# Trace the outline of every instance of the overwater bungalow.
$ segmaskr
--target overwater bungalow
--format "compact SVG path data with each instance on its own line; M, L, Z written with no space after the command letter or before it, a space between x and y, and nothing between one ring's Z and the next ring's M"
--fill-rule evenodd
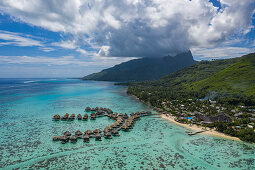
M64 144L69 140L69 137L67 136L62 136L58 139L61 140L61 143Z
M81 114L78 114L77 116L78 120L82 120L82 118Z
M67 132L64 132L64 136L71 136L71 133L69 131L65 131Z
M56 114L57 115L54 115L53 119L57 121L60 120L60 115Z
M126 124L122 126L122 129L125 131L129 131L129 128Z
M95 108L91 108L92 113L93 112L97 111L97 109Z
M63 120L68 120L69 114L67 113L60 119Z
M75 118L75 114L72 114L69 118L69 120L74 120Z
M147 111L146 113L147 115L151 115L153 113L151 111Z
M103 131L105 133L110 131L109 128L106 127Z
M124 119L128 119L129 116L125 113L123 117Z
M110 126L113 128L115 128L119 125L115 123Z
M71 136L70 135L69 141L70 139L71 143L76 143L77 141L77 136L75 135Z
M96 129L92 132L95 134L97 133L101 133L102 131L100 129Z
M110 126L105 127L108 128L110 130L114 129Z
M120 112L119 117L122 117L124 115L121 113Z
M114 112L110 109L107 109L106 107L105 111L109 114L112 114Z
M83 133L79 130L78 129L75 133L75 135L79 138L81 138Z
M115 136L120 136L119 132L117 131L119 130L116 130L112 131L112 134Z
M95 113L91 113L90 119L93 120L97 119L96 118L96 114Z
M90 130L86 130L84 133L84 136L86 134L90 135L94 133Z
M112 139L112 136L110 132L105 132L104 134L105 138L110 139Z
M133 128L133 125L129 122L125 124L128 128Z
M104 111L99 109L98 110L96 114L99 115L103 115L104 113Z
M122 123L123 122L117 121L114 123L116 126L117 127L119 127Z
M112 117L111 118L115 120L116 120L118 116L116 115L112 115Z
M114 115L112 114L108 114L108 118L111 119L112 119Z
M88 120L88 114L85 114L82 120Z
M122 123L123 119L123 118L119 116L117 117L117 121L121 121Z
M85 110L87 112L91 111L91 108L90 107L86 107Z
M64 136L57 136L52 138L54 142L55 141L58 141Z
M101 134L99 133L98 132L95 136L96 140L101 141L102 139L101 138Z
M83 136L84 142L88 143L90 139L89 140L89 136L90 135L86 134Z

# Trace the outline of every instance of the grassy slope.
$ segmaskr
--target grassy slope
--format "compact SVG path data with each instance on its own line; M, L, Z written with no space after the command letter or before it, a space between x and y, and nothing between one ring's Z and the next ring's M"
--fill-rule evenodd
M128 89L128 93L136 96L141 99L145 101L153 102L165 99L195 98L202 98L206 97L213 98L227 102L232 103L244 102L248 105L253 105L255 102L254 98L255 94L255 53L238 58L229 59L212 61L202 61L194 65L170 74L156 81L151 81L131 83Z
M186 84L189 90L200 91L205 91L209 92L212 91L234 93L240 93L244 94L248 96L255 95L255 53L254 53L242 57L240 61L237 62L223 70L210 77L191 84Z
M181 88L185 86L190 83L199 81L207 78L223 70L234 63L238 62L241 58L235 58L231 59L228 59L212 61L202 61L194 65L173 73L166 76L157 81L152 82L153 85L158 85L166 87L177 88Z

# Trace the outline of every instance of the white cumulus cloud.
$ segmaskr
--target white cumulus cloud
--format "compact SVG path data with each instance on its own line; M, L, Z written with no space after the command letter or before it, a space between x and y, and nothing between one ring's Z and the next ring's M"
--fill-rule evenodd
M47 29L56 32L70 33L75 36L79 36L82 43L75 43L79 46L73 46L72 41L66 43L61 42L57 45L66 48L80 49L80 46L85 45L97 46L102 47L100 54L105 56L120 57L148 57L169 55L174 55L192 48L211 48L226 40L234 34L246 34L252 27L252 16L254 12L255 3L254 0L219 0L221 6L220 10L207 0L127 0L123 1L113 0L32 0L28 1L22 0L0 0L0 11L7 14L11 15L14 19Z

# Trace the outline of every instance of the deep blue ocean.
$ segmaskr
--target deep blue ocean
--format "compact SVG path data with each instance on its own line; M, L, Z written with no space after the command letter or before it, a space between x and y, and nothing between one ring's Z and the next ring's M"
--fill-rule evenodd
M148 106L140 102L133 97L126 94L126 87L120 86L114 86L113 82L84 81L76 79L0 79L0 169L214 169L255 169L255 146L252 144L199 134L194 136L188 136L185 132L187 129L180 127L154 115L155 116L142 117L130 132L120 132L120 136L112 139L102 139L102 141L96 141L92 138L90 143L85 143L80 139L76 144L70 143L63 144L52 141L52 137L61 135L67 130L73 133L78 130L83 132L88 129L93 130L97 128L103 129L114 122L106 117L97 118L96 120L80 121L76 120L72 121L51 121L54 114L64 115L65 113L84 114L84 110L86 106L95 107L97 106L111 108L114 112L131 114L131 112L151 110Z

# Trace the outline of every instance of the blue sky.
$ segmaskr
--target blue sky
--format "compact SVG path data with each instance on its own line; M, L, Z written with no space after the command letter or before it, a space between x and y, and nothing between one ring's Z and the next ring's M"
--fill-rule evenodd
M206 60L237 57L255 51L255 17L254 12L255 6L253 0L223 0L219 1L195 0L190 1L186 0L178 1L171 0L153 1L145 1L129 0L125 2L110 1L72 0L61 1L41 0L28 2L15 0L11 1L3 0L0 4L0 77L9 78L36 77L80 77L112 66L122 62L141 57L161 57L167 55L174 55L191 49L195 60Z

